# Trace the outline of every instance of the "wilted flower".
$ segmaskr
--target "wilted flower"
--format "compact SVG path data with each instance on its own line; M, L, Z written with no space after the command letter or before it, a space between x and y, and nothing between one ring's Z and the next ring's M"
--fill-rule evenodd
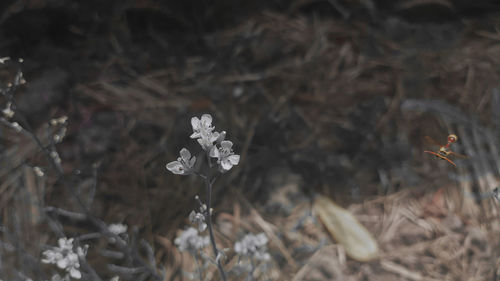
M195 228L190 227L181 233L174 241L180 251L194 251L199 250L207 246L210 241L208 236L200 236Z
M271 256L267 252L266 246L268 239L264 233L257 234L259 235L249 234L245 235L241 241L235 243L234 249L237 254L244 256L249 256L254 258L258 260L269 260Z
M50 250L47 250L42 253L45 257L40 260L44 263L52 264L56 264L59 268L64 269L69 273L72 278L79 279L82 277L81 273L79 270L80 265L79 261L79 257L83 258L86 254L86 250L78 246L76 253L73 250L73 238L68 239L66 238L60 238L58 241L59 247L54 247Z
M175 174L183 175L187 175L191 173L194 165L196 161L196 157L195 156L191 157L191 153L185 148L183 148L180 152L180 157L176 160L178 161L173 161L167 164L166 163L166 168L170 171Z
M223 170L226 171L230 170L233 166L238 164L240 159L240 156L235 154L232 150L232 145L234 144L230 141L221 141L220 146L222 147L218 148L214 146L211 150L210 153L211 158L212 157L217 158L217 163L220 164Z

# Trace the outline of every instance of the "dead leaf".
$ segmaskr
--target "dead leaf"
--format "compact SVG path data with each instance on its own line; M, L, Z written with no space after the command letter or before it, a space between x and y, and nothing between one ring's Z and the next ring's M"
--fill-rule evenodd
M339 244L343 245L348 256L358 261L368 261L372 260L378 256L379 250L377 242L366 228L358 222L358 221L350 212L334 203L333 201L323 196L319 196L315 201L314 206L314 211L325 226L328 231Z

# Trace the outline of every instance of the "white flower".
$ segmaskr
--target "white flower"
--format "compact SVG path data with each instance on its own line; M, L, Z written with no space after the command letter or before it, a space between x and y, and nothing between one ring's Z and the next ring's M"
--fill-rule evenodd
M196 157L195 156L191 157L191 153L185 148L183 148L180 152L180 156L182 156L177 159L177 161L173 161L167 164L166 163L166 168L170 171L175 174L183 175L187 175L191 173L194 165L196 161Z
M86 254L86 248L78 247L76 253L74 252L73 247L73 238L68 239L66 238L59 238L58 243L59 247L54 247L50 250L47 250L43 252L44 257L41 261L48 264L56 264L59 268L64 269L69 273L72 278L79 279L82 277L79 267L80 267L79 258L84 258Z
M238 164L240 159L240 156L235 154L232 150L232 145L234 144L230 141L221 141L220 146L222 147L218 148L214 146L211 150L209 155L214 158L218 158L217 163L220 164L223 170L226 171L230 170L233 166Z
M189 137L193 139L194 139L202 137L203 134L211 133L212 132L214 128L211 124L212 122L212 118L210 114L204 114L201 116L201 120L194 116L191 120L191 124L193 129L193 134Z
M259 260L265 261L270 259L270 255L267 252L266 246L268 239L264 233L257 234L259 235L249 234L245 235L241 241L235 243L234 249L237 254L244 256L249 256Z
M189 138L196 139L205 151L209 151L213 147L213 143L218 140L220 135L218 132L214 132L214 126L212 126L212 119L211 115L207 114L203 114L200 119L194 116L191 120L191 124L193 129L193 133Z
M180 251L194 251L199 250L207 246L210 241L208 236L200 236L195 228L190 227L181 233L174 241Z
M205 217L202 213L196 212L193 210L189 215L189 219L191 223L199 225L198 226L198 230L199 232L203 232L207 228L207 224L205 222Z

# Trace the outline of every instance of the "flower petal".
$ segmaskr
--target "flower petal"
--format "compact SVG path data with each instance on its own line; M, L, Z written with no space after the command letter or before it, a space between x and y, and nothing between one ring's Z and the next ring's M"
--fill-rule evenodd
M180 155L182 159L185 163L189 163L189 161L191 157L191 153L186 148L182 148L180 152Z
M196 158L194 155L189 161L188 163L189 167L190 168L194 167L194 166L196 162Z
M233 144L231 141L228 141L226 140L221 142L221 147L224 149L231 149L231 148Z
M240 159L240 155L231 155L227 157L227 158L232 165L236 165L238 164Z
M183 165L178 161L173 161L166 164L166 168L173 173L176 174L182 175L186 173L185 172Z
M70 275L72 278L79 279L82 277L81 273L78 269L72 268L70 271Z
M203 114L201 117L201 123L206 126L208 127L211 126L212 120L212 118L210 114Z
M214 158L218 158L220 157L220 153L218 148L215 146L213 146L210 151L209 154L209 156Z
M191 124L194 131L199 130L200 126L200 122L201 123L199 119L196 117L192 117L191 120Z
M219 133L217 132L213 132L215 133L212 133L209 139L211 143L212 143L218 140L219 136Z
M221 165L223 169L227 171L231 169L233 166L229 160L225 159L224 159L222 160L221 161Z
M59 268L64 269L68 266L68 260L64 258L62 259L57 260L57 263L56 263Z

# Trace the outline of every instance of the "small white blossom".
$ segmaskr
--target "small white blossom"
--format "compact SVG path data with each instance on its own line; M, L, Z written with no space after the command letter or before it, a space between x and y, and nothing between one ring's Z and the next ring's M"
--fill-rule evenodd
M34 169L33 170L38 177L42 177L44 176L44 172L43 171L40 167L36 166L32 168Z
M60 238L58 241L59 246L43 252L44 257L41 261L48 264L56 264L60 268L66 270L72 278L79 279L82 277L81 273L79 269L80 265L79 261L79 257L83 258L86 254L86 248L78 247L76 253L74 252L73 247L73 238L68 239L66 238Z
M116 235L119 235L126 232L128 227L127 225L123 224L111 224L108 226L108 230L112 233Z
M264 233L257 234L259 235L249 234L245 235L241 241L235 243L234 249L236 253L243 256L247 256L255 258L255 259L265 261L270 259L270 255L267 252L266 246L268 239Z
M191 124L193 129L193 133L190 137L193 139L197 139L198 142L205 151L209 151L213 146L214 142L218 140L220 135L218 132L214 132L214 126L212 126L212 118L210 114L203 114L200 119L194 116L191 120Z
M199 232L203 232L207 228L207 224L205 222L205 217L202 213L198 212L196 212L193 210L189 215L189 219L191 223L199 225L198 226L198 230Z
M191 119L191 123L193 130L193 134L189 137L193 139L194 139L202 137L203 134L211 133L214 129L214 128L215 127L211 126L212 120L212 118L210 114L203 114L199 120L196 116Z
M182 156L177 159L177 161L173 161L166 164L166 168L170 171L175 174L183 175L187 175L192 173L192 169L196 161L196 157L195 156L191 157L191 153L185 148L183 148L180 152L180 156Z
M68 119L68 117L63 115L64 116L58 117L60 118L55 118L51 119L49 123L51 126L55 126L60 124L61 125L65 124Z
M3 115L8 119L12 118L14 116L14 112L11 108L12 104L11 102L7 102L5 109L2 110Z
M0 59L0 63L3 64L6 62L4 61L10 60L10 57L1 57Z
M210 241L208 236L199 236L197 229L190 227L181 233L174 241L180 251L195 251L200 250L208 245Z
M232 150L232 145L234 144L230 141L222 141L220 145L222 147L218 148L214 146L210 152L210 156L214 158L217 158L217 163L221 166L224 171L226 171L230 170L233 166L238 164L240 159L240 156L235 154Z

